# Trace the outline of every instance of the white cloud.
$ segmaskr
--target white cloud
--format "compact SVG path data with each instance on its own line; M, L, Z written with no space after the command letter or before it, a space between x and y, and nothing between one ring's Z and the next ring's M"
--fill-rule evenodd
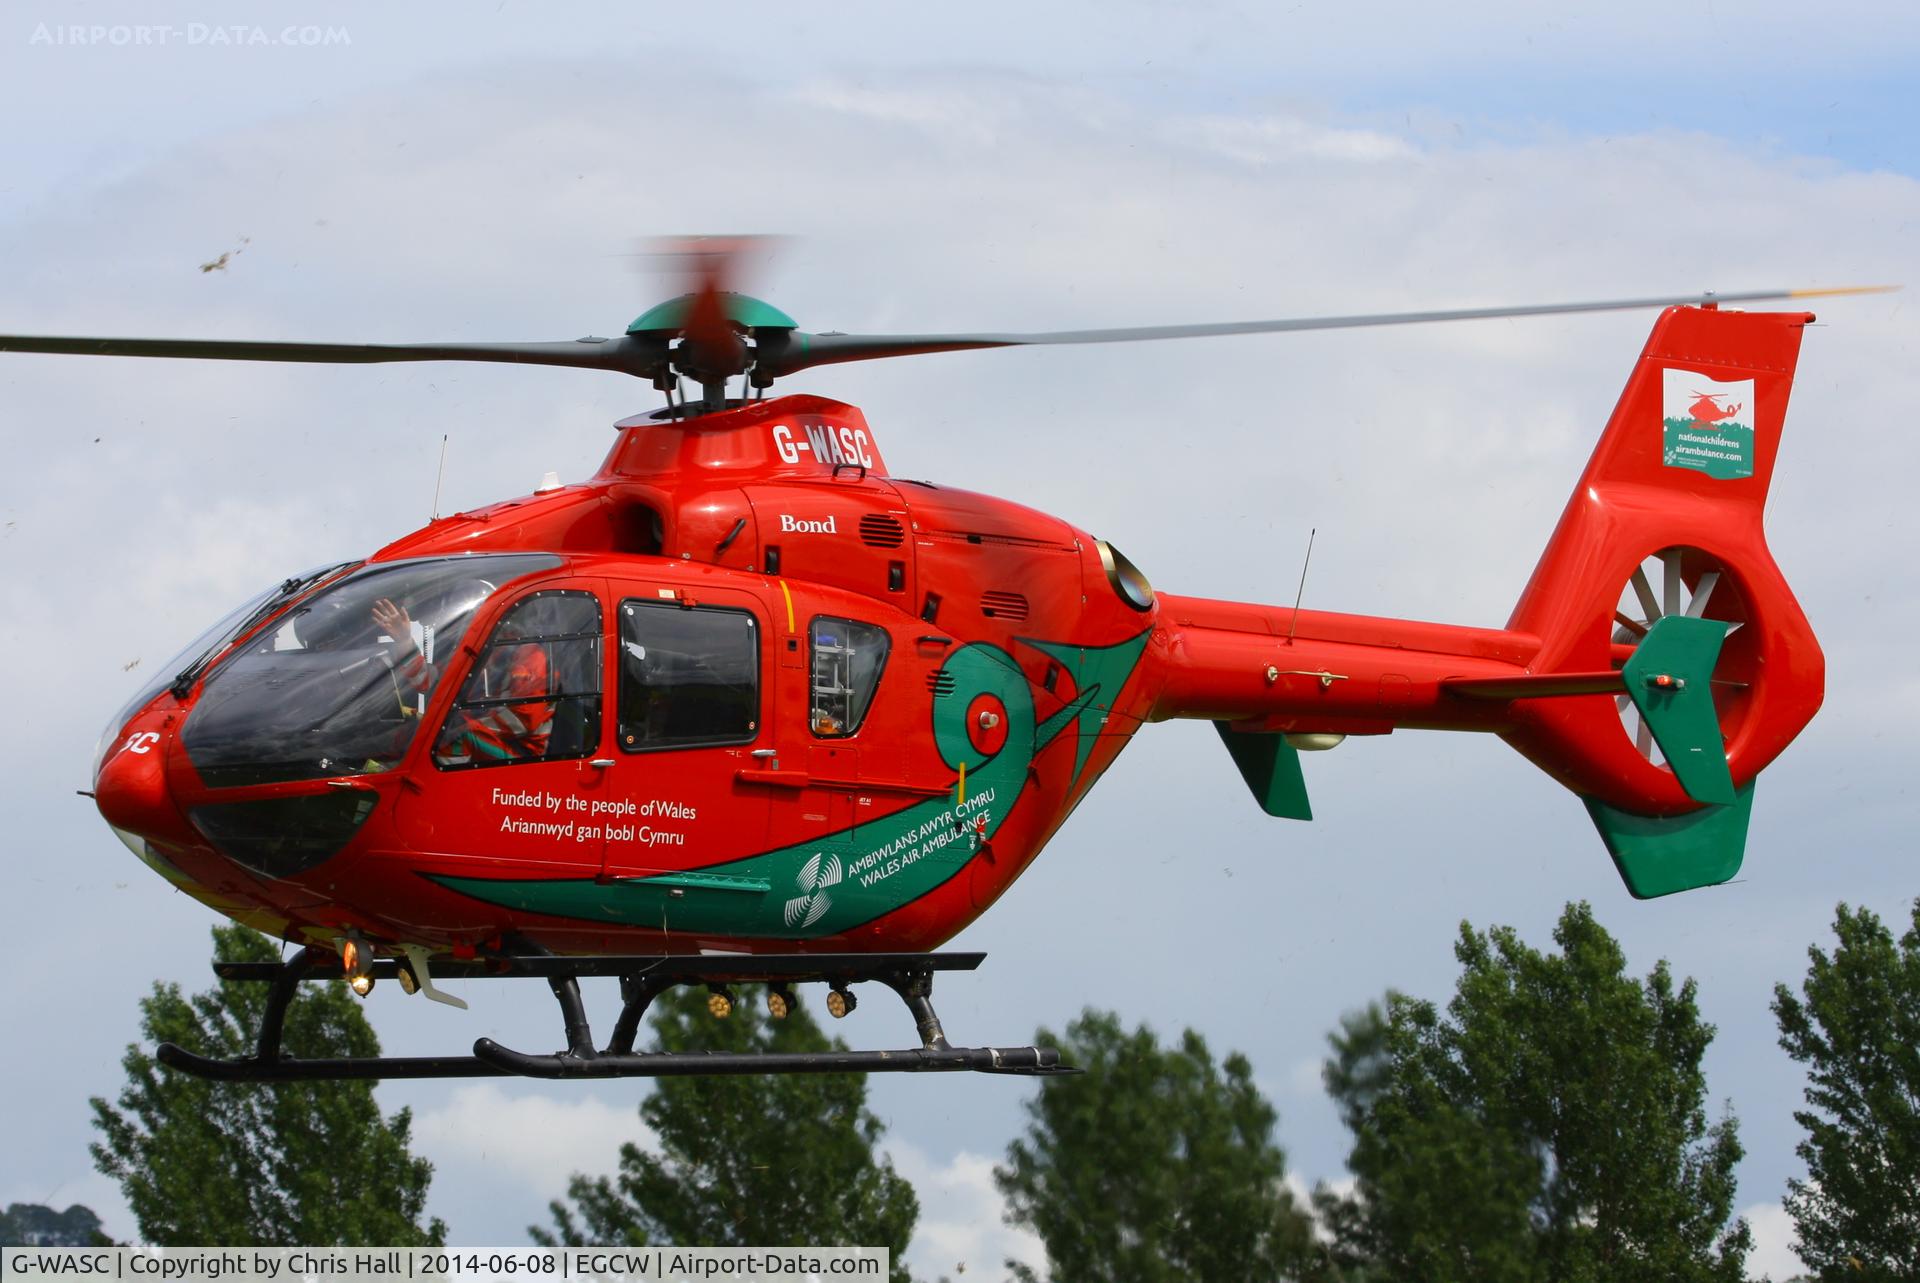
M435 1163L430 1212L448 1221L454 1242L517 1242L522 1225L547 1223L546 1203L562 1195L573 1173L597 1175L614 1172L619 1145L630 1141L657 1153L657 1144L633 1105L594 1098L513 1093L492 1082L459 1086L441 1104L417 1107L413 1127L414 1149ZM914 1188L921 1207L908 1257L920 1277L960 1276L955 1268L963 1263L968 1280L995 1280L1008 1257L1042 1268L1045 1253L1035 1235L1003 1224L1005 1203L993 1183L994 1160L964 1149L942 1160L895 1135L883 1142L882 1151Z
M920 1216L906 1257L918 1277L930 1279L944 1275L957 1279L980 1280L990 1282L1004 1276L1003 1262L1010 1259L1027 1264L1045 1277L1045 1250L1035 1234L1003 1223L1007 1204L992 1182L995 1160L963 1150L942 1163L909 1142L893 1138L884 1147L898 1172L913 1184L920 1203Z
M1263 116L1254 118L1202 117L1171 123L1164 132L1169 139L1190 142L1246 165L1260 165L1301 158L1364 163L1411 160L1418 152L1406 139L1378 131L1320 126L1295 117Z
M514 1094L491 1082L457 1086L441 1106L422 1109L413 1121L417 1151L435 1161L435 1212L447 1177L478 1170L490 1173L498 1183L515 1185L537 1198L539 1206L563 1193L573 1173L596 1175L613 1170L619 1148L629 1141L654 1150L655 1142L633 1105L619 1106L593 1097L558 1098L539 1094ZM468 1224L461 1227L469 1243L482 1225Z
M1784 1206L1778 1203L1761 1203L1745 1209L1739 1214L1746 1218L1752 1231L1753 1247L1747 1258L1746 1267L1749 1273L1779 1283L1808 1273L1807 1267L1793 1250L1797 1237L1793 1221Z
M963 145L990 145L1010 114L996 104L981 101L977 96L954 88L878 87L825 78L795 91L790 98L797 105L868 119L878 123L905 127L911 133L945 139Z

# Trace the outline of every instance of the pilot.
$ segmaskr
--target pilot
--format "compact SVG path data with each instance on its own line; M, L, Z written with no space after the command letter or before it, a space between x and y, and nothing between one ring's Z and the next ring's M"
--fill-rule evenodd
M421 603L422 620L413 619L406 607L389 598L382 598L373 603L370 613L375 626L389 644L388 662L404 695L401 714L408 717L424 715L426 700L438 682L440 670L435 661L435 634L443 634L456 642L464 628L464 619L443 621L438 628L430 620L442 614L431 602Z
M374 626L390 645L390 664L411 692L427 695L437 683L440 672L436 662L437 654L451 654L458 645L477 606L495 590L491 583L481 578L468 578L438 587L429 587L414 596L418 619L396 600L384 597L373 602L370 613Z
M553 707L547 700L550 676L546 647L522 640L511 616L502 622L434 749L435 760L445 765L537 760L545 756L552 725ZM432 625L426 625L416 640L414 622L403 605L384 597L370 608L374 623L391 641L394 672L414 695L415 708L405 710L413 716L424 712L425 699L441 675L435 662ZM461 597L457 613L441 622L439 633L458 639L476 602L492 590L492 585L476 580L472 592L461 592L458 584L445 596L449 604Z

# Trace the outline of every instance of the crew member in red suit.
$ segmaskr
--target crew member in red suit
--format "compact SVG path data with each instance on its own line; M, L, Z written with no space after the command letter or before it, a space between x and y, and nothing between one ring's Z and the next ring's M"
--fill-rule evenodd
M545 756L552 725L552 706L548 699L550 676L546 648L536 643L516 642L518 636L510 619L501 625L466 688L434 750L435 760L445 765L537 760ZM372 605L373 622L393 641L396 673L415 691L429 691L439 676L413 639L411 621L405 608L384 597Z

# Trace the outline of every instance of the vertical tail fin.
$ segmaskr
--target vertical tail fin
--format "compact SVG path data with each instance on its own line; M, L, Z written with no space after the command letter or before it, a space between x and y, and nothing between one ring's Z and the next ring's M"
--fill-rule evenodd
M1508 626L1541 639L1535 673L1625 671L1630 682L1684 684L1689 677L1633 661L1660 621L1676 617L1720 623L1718 649L1700 625L1660 629L1663 638L1685 631L1701 640L1692 694L1683 702L1630 687L1631 696L1519 701L1509 741L1584 798L1633 893L1652 895L1725 880L1738 870L1753 779L1807 724L1823 700L1824 662L1816 638L1767 548L1761 517L1777 456L1806 313L1744 313L1683 306L1663 312ZM1699 684L1711 691L1711 714L1705 713Z

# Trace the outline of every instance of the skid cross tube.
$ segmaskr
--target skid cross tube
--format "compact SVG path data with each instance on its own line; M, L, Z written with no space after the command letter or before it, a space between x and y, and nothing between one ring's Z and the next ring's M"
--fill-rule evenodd
M523 1053L484 1037L475 1041L472 1056L309 1059L284 1057L280 1046L286 1011L303 981L339 978L338 963L327 951L310 946L282 963L214 963L221 979L271 985L252 1057L209 1058L165 1042L156 1049L156 1059L173 1069L210 1079L239 1082L523 1076L553 1079L716 1075L966 1071L1022 1075L1074 1073L1051 1047L955 1047L948 1041L930 998L935 971L975 969L984 954L823 954L606 956L573 958L542 954L509 954L433 963L435 978L544 978L560 1006L566 1050L546 1055ZM840 1050L812 1053L634 1052L634 1045L645 1011L660 994L679 985L819 982L839 987L874 980L895 991L914 1019L921 1046L896 1050ZM597 1050L577 980L584 976L614 976L621 981L622 1006L606 1048ZM398 960L380 957L369 970L376 979L396 976Z

